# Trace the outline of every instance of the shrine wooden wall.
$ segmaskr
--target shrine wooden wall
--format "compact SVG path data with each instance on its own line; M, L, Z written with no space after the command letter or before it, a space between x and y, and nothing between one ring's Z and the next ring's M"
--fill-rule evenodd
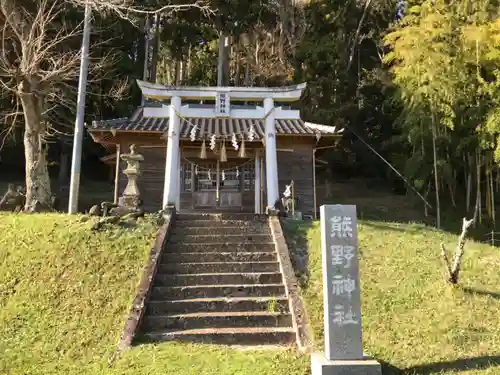
M299 198L297 210L302 211L303 214L313 214L314 208L313 165L313 139L308 137L284 137L278 139L277 146L279 190L280 198L285 189L285 185L293 180L295 184L295 196ZM152 212L160 211L162 205L165 169L166 147L157 147L151 148L137 144L139 153L144 156L144 160L141 164L141 175L138 180L138 184L144 204L145 210ZM253 212L254 206L254 192L245 192L243 196L243 204L247 210ZM120 166L119 187L119 197L124 190L126 183L126 178L122 172L126 164L122 161ZM181 209L192 207L191 193L181 193ZM122 150L128 150L128 144L122 144ZM264 203L266 202L265 197L265 183L264 186Z
M291 139L288 137L286 138L278 139L277 146L279 190L281 197L287 185L293 180L295 185L294 194L299 200L297 210L302 212L303 214L312 215L314 211L314 197L313 174L313 143L308 142L312 139L308 138L303 140ZM288 149L293 149L293 152L279 150Z

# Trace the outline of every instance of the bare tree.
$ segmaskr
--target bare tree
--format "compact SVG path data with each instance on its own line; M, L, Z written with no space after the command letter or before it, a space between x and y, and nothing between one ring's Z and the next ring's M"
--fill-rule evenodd
M55 104L65 103L67 97L64 93L76 78L79 64L79 51L66 46L79 32L79 26L71 25L62 16L64 2L43 0L38 3L25 0L0 0L0 14L2 51L0 55L0 85L3 93L13 95L17 103L14 118L16 120L17 114L22 114L24 128L23 140L25 157L26 189L26 210L33 210L37 203L48 208L51 204L52 196L47 166L45 137L51 124L47 115ZM17 120L13 124L19 124Z
M67 17L65 13L70 6L85 5L87 0L0 0L0 40L2 44L0 55L0 93L5 97L13 98L15 102L14 110L5 116L11 126L7 128L7 133L17 126L22 126L25 158L26 190L25 211L34 211L36 206L48 208L52 207L52 196L46 156L47 146L46 140L51 131L51 116L62 104L73 113L76 99L75 84L78 78L81 51L77 47L81 42L82 25ZM93 10L114 12L123 18L133 21L131 15L140 16L144 14L173 11L195 6L207 11L208 7L200 3L188 5L168 5L156 10L133 8L128 0L90 0ZM104 62L109 60L107 56L91 64L89 75L101 70Z

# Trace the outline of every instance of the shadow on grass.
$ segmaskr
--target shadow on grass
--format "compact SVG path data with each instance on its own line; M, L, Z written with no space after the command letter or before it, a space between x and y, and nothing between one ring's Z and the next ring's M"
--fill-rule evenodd
M473 288L467 287L463 287L462 290L467 294L472 295L487 296L500 300L500 292L496 292L484 290Z
M419 365L414 366L403 369L400 369L384 361L379 361L382 366L382 375L431 375L451 371L482 370L483 370L493 367L500 366L500 355L498 356L486 356L466 358L461 358L456 360L439 362Z
M478 370L483 370L492 367L500 366L500 355L498 356L483 356L479 357L463 358L451 361L446 361L442 362L419 365L404 369L399 372L388 372L388 374L415 375L428 375L440 373L444 371L455 371Z
M370 227L377 229L383 230L387 230L399 232L410 233L416 233L421 231L423 227L417 227L419 226L413 227L399 227L394 224L395 223L379 221L381 222L368 221L370 222L364 222L363 224Z
M382 360L377 359L381 364L382 370L382 374L385 375L397 375L402 374L402 370Z
M414 197L394 194L386 189L376 191L372 191L366 186L366 181L345 181L336 183L334 198L320 199L321 204L349 204L356 205L358 219L380 222L416 223L432 227L436 227L436 217L435 210L429 209L428 216L425 215L423 203ZM472 213L462 206L444 208L441 213L441 229L457 236L461 233L463 217L472 218ZM469 238L479 242L487 242L495 228L494 224L484 216L482 223L469 230ZM399 228L389 228L396 231L406 231ZM497 246L500 241L496 241Z

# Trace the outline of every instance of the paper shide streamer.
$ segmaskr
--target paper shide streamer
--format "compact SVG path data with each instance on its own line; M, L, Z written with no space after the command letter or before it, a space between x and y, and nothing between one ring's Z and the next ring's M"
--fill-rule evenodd
M210 139L210 148L213 152L215 150L216 142L216 138L215 134L213 134Z
M190 132L190 139L193 143L196 139L196 134L197 126L193 126Z
M255 137L255 130L253 124L251 124L250 127L248 135L248 139L249 141L253 141Z

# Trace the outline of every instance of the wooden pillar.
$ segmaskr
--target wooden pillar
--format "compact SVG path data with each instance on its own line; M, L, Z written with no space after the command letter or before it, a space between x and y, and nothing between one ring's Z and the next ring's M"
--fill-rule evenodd
M190 200L191 204L190 208L191 210L194 209L194 198L196 189L197 177L195 173L195 166L194 164L190 164L191 176L191 195Z
M217 160L216 165L216 204L218 208L220 205L220 162L221 161Z
M181 198L180 200L181 192L181 185L182 187L181 179L181 151L179 148L178 157L178 162L177 175L178 173L177 180L178 181L177 188L176 208L176 209L180 211L180 204Z
M272 98L266 98L264 101L264 112L267 116L265 120L265 135L266 173L267 197L267 206L275 208L276 203L279 198L278 171L277 166L276 134L275 125L275 116L272 111L274 107L274 102Z
M121 151L120 148L120 144L116 144L116 158L115 169L114 190L114 201L113 199L114 204L118 204L118 196L119 192L118 191L119 183L120 163L120 155Z
M317 196L316 177L316 164L315 159L316 149L314 148L312 153L313 161L312 159L313 177L313 196L314 214L314 218L316 221L317 217Z
M177 202L177 195L179 174L177 170L179 163L179 144L180 122L180 117L176 114L180 111L181 101L180 97L175 96L171 98L171 103L169 109L169 122L167 146L166 155L165 174L163 198L163 209L167 206L175 206Z
M265 177L265 168L264 164L263 159L262 157L259 158L260 170L260 212L263 213L265 212L264 193Z

